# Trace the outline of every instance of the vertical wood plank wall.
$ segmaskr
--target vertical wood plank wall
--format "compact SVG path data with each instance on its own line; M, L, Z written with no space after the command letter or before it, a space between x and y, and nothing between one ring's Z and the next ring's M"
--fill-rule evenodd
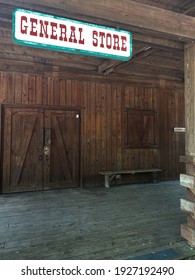
M184 154L184 135L181 133L173 133L173 127L178 126L184 126L184 98L182 90L172 90L139 86L132 86L128 84L117 84L94 82L60 79L56 77L48 77L15 73L0 72L0 103L32 104L41 105L51 105L83 108L83 130L81 135L83 143L83 186L93 186L103 184L103 179L99 173L100 170L139 168L145 168L154 166L162 168L161 180L174 179L178 179L184 167L179 161L179 156ZM124 137L124 111L126 107L155 110L157 113L159 146L155 149L139 149L125 148ZM142 178L131 175L127 178L129 182L149 180L150 176L142 174Z

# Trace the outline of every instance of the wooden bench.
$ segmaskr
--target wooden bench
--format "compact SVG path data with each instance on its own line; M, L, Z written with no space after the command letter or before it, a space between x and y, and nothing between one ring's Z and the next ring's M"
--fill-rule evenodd
M152 168L148 169L140 169L130 170L112 171L103 171L99 173L102 175L104 175L105 181L105 187L110 188L110 184L112 180L113 180L116 175L127 174L131 174L133 175L137 173L152 173L153 182L155 182L155 184L158 180L158 173L161 172L161 169L157 168Z

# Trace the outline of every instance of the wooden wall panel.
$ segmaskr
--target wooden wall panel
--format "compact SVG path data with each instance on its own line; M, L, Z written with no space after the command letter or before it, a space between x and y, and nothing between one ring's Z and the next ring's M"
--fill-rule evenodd
M29 104L28 101L29 100L28 98L29 92L28 94L29 87L28 83L29 79L29 76L28 75L24 75L23 77L22 92L22 104Z
M129 84L117 84L83 81L70 80L65 78L51 77L14 73L0 72L0 103L7 103L27 104L74 107L81 108L83 111L82 116L83 130L81 135L82 139L83 184L85 187L103 184L103 178L99 173L101 170L156 167L162 168L162 180L178 179L184 167L179 161L179 156L184 154L184 134L180 134L173 132L173 126L184 126L184 99L182 90L169 90L162 88L152 88L140 86L133 86ZM153 110L157 112L158 134L158 147L154 149L125 148L124 138L125 120L124 116L126 108ZM142 174L141 176L128 176L121 182L136 182L149 180L150 176Z
M28 83L28 100L29 98L28 103L31 104L35 104L36 100L36 87L35 83L36 77L34 76L29 76Z
M106 169L108 170L113 168L112 163L112 152L114 152L113 147L111 153L112 141L112 128L111 130L112 124L112 88L110 84L107 85L106 98L106 113L107 111L106 126L107 129L106 134L106 152L107 156L106 165Z
M101 135L102 139L101 152L101 168L102 170L106 170L107 168L107 141L106 143L107 128L106 124L107 118L107 108L106 103L107 97L106 86L107 85L103 84L101 86L101 121L102 121L101 126Z
M36 95L35 100L35 104L40 104L40 105L44 102L42 101L43 99L43 80L42 76L37 76L35 82L35 93Z
M7 84L7 78L6 80L7 75L5 73L1 73L1 83L0 81L1 86L1 90L0 99L1 103L5 103L6 101Z
M90 105L90 120L91 118L90 127L90 134L88 135L89 139L90 149L90 154L87 160L88 161L89 159L90 163L90 180L91 184L95 183L96 169L96 138L95 140L96 134L96 118L95 101L96 89L96 85L95 83L91 83L90 88L90 92L87 93L92 96L90 96L90 98L91 101L89 105ZM84 169L84 173L87 173L88 171Z

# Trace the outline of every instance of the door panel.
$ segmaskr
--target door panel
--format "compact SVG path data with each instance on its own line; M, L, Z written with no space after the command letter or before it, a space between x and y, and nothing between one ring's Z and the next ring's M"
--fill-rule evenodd
M41 159L39 156L41 148L41 122L40 111L36 110L27 109L23 109L5 108L5 118L3 138L3 148L4 152L3 157L3 192L17 192L22 191L42 189L42 164Z
M76 116L79 114L74 111L46 110L45 115L45 126L46 130L45 145L45 153L44 160L45 158L44 173L44 188L48 188L71 187L78 187L79 178L78 173L79 175L79 120Z
M79 180L79 152L80 123L77 117L79 112L73 111L51 110L47 110L16 108L4 108L4 115L3 148L3 174L2 187L3 193L38 190L71 187L77 187Z

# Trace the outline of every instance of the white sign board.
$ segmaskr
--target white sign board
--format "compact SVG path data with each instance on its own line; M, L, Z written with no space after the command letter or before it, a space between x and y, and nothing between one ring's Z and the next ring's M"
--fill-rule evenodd
M129 60L132 55L132 36L130 32L116 29L68 19L21 9L16 9L13 13L13 28L12 26L13 39L16 43L33 47L37 47L80 54L84 54L122 60Z
M186 131L185 128L181 127L174 127L174 132L185 132Z

